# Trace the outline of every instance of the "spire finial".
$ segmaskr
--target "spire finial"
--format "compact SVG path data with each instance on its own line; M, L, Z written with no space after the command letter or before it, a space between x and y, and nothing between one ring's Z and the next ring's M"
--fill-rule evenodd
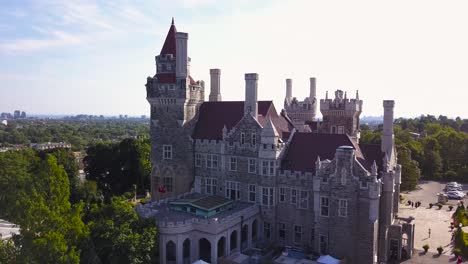
M345 90L344 99L347 99L347 92Z
M356 99L359 100L359 90L356 90Z
M328 91L326 91L326 96L325 98L327 101L328 97Z
M174 17L172 17L172 20L171 25L174 25Z

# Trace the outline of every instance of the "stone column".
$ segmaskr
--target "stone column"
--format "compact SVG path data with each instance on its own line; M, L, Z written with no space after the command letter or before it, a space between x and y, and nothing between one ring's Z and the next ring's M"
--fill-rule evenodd
M181 238L180 237L177 239L176 250L176 263L179 264L183 264L183 242Z
M248 224L247 241L247 249L253 248L252 247L252 225L253 221L250 221L250 224Z
M166 240L165 242L162 238L160 241L160 263L165 263L166 261Z
M231 230L228 229L227 232L226 237L226 241L225 241L226 243L225 254L226 258L228 255L229 257L231 252L230 247L230 238Z
M238 252L240 252L241 248L241 238L242 226L239 230L238 228L237 235L237 244L236 242L237 247L235 251Z
M218 246L217 248L217 243L216 236L213 240L212 238L211 245L211 264L217 264L218 262L217 252Z

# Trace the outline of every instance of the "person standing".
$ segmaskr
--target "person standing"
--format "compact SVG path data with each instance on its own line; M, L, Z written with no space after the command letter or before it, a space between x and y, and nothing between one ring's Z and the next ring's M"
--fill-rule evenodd
M429 227L428 231L429 239L431 235L431 229Z

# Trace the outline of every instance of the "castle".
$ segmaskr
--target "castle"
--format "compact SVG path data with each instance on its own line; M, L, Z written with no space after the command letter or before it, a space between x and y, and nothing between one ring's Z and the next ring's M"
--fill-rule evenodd
M359 144L359 119L363 103L358 94L351 100L338 89L333 99L320 99L320 110L324 118L320 123L315 119L317 106L315 78L310 79L310 96L301 102L292 97L292 80L286 80L286 95L283 111L278 112L272 101L258 101L259 74L245 73L245 101L221 101L221 69L211 69L209 102L205 102L205 82L194 80L190 73L191 60L188 56L188 34L177 31L173 21L160 53L156 58L156 75L147 78L147 99L151 107L151 193L153 202L139 208L141 214L155 218L159 227L161 263L191 263L199 259L212 263L240 263L252 253L285 246L307 253L327 254L359 264L386 263L390 259L400 259L413 253L414 223L411 219L398 218L398 213L401 173L401 167L397 162L393 131L393 117L394 101L383 101L384 121L381 145Z

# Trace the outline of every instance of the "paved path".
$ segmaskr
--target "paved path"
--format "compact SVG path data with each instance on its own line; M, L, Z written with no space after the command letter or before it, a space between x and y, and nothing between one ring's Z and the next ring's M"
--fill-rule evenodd
M456 259L453 257L448 256L444 255L440 255L428 252L429 253L425 253L422 251L416 251L412 258L401 262L403 264L439 264L452 263L456 263ZM467 261L462 262L467 264Z

